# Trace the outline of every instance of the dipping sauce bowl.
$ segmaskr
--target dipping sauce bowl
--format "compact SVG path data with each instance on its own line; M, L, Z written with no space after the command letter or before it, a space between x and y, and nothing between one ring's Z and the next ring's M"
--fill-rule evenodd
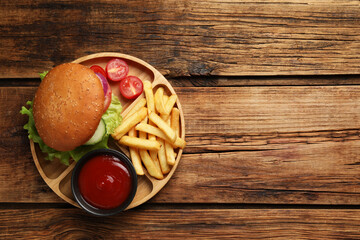
M137 176L130 159L124 154L122 152L110 149L98 149L89 152L78 161L73 171L71 182L72 193L80 207L89 213L98 216L109 216L114 215L125 210L132 201L136 193L137 187Z

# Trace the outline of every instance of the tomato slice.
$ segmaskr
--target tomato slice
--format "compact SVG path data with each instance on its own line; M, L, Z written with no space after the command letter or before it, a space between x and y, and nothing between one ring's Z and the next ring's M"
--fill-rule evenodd
M109 61L106 66L106 71L108 79L112 80L113 81L120 81L126 77L129 71L129 68L126 62L118 58L114 58Z
M108 108L111 103L112 97L112 92L110 87L109 89L105 95L104 108L104 114Z
M123 96L128 99L133 99L139 96L143 91L143 84L141 80L138 77L134 76L128 76L122 80L121 81L119 87L120 87L120 91Z
M104 69L101 67L97 65L94 65L89 68L92 69L95 73L99 73L103 75L105 77L106 77L106 73Z

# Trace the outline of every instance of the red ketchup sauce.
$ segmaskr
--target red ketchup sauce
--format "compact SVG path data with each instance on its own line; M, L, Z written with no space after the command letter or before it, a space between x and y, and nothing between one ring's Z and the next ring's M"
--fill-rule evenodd
M126 166L116 157L108 155L99 155L89 160L81 169L79 175L78 184L80 192L84 199L92 206L101 209L111 209L119 206L126 200L130 193L132 185L130 173Z

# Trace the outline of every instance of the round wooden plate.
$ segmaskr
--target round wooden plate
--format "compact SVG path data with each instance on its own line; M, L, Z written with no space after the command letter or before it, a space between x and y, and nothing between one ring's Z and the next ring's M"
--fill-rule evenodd
M49 187L60 197L67 202L77 207L81 207L75 201L71 191L71 175L76 162L72 161L69 166L65 166L56 159L52 161L45 160L45 154L42 153L38 145L31 141L30 143L33 159L40 174ZM175 94L174 90L170 84L164 76L152 66L140 59L129 55L117 53L105 52L90 55L77 59L73 62L82 64L89 67L96 64L104 68L109 60L115 57L123 59L129 64L129 75L137 76L142 80L151 80L154 91L161 85L168 94ZM138 177L138 187L136 195L132 202L127 209L133 208L147 201L160 191L171 178L178 165L183 151L180 148L177 152L176 161L170 172L162 180L158 180L152 177L145 171L145 175ZM122 97L119 91L118 83L109 82L114 94L118 96L123 106L122 116L124 117L130 110L140 99L145 97L144 93L134 100L128 100ZM180 130L181 138L185 138L185 125L183 113L179 100L177 100L176 105L180 112ZM110 138L109 143L109 147L114 149L121 150L129 156L128 150L124 147L118 145L115 141Z

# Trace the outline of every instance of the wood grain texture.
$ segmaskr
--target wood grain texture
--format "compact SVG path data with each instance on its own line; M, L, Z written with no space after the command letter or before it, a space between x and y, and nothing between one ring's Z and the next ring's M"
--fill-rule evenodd
M173 87L246 87L283 86L324 86L347 85L360 85L360 75L343 75L307 76L274 76L270 77L262 76L235 76L231 77L215 76L202 76L182 77L170 78L169 81ZM29 79L25 82L18 82L25 86L38 85L38 81L36 79L32 80ZM11 81L2 80L0 84L3 83L4 86L10 86L15 83Z
M42 0L38 1L22 0L18 1L2 0L0 6L0 77L36 77L37 72L41 72L61 63L92 53L107 51L126 53L140 58L148 62L165 74L173 76L206 75L265 75L360 74L360 38L357 34L360 30L360 15L359 0L326 1L319 0L303 1L271 0L263 1L223 1L219 0L187 1L183 0L159 1L152 0L140 1L95 0L90 3L64 0L56 1Z
M165 209L135 209L113 217L103 218L93 217L86 215L78 209L0 209L0 239L119 239L254 239L358 239L360 235L359 230L360 210L288 209Z
M314 76L273 76L269 77L265 76L234 76L230 77L226 76L209 76L173 77L175 78L168 77L167 79L173 87L253 87L276 86L325 86L348 85L360 85L360 75L328 75L320 76L322 75ZM36 77L34 78L3 78L0 82L0 87L28 87L33 86L37 87L40 83L40 77Z
M2 88L0 91L0 119L0 154L1 158L0 163L0 179L1 185L0 195L4 202L13 201L32 201L33 197L38 200L43 198L43 201L58 201L57 196L53 194L51 189L45 183L36 169L30 153L30 149L29 140L23 126L27 121L27 117L20 115L21 106L25 105L26 101L32 99L35 93L36 88Z
M326 86L314 87L294 86L292 87L212 87L206 88L180 87L174 88L181 101L186 121L186 137L188 144L182 157L181 163L170 181L165 187L152 201L162 203L266 203L319 204L360 204L360 179L358 175L360 168L360 128L360 86ZM0 105L0 154L3 158L0 162L0 182L7 183L0 185L0 202L62 202L49 189L38 174L32 160L26 133L22 128L26 121L26 117L19 114L19 109L27 100L32 98L36 88L32 87L16 88L4 87L0 89L0 101L7 105Z

